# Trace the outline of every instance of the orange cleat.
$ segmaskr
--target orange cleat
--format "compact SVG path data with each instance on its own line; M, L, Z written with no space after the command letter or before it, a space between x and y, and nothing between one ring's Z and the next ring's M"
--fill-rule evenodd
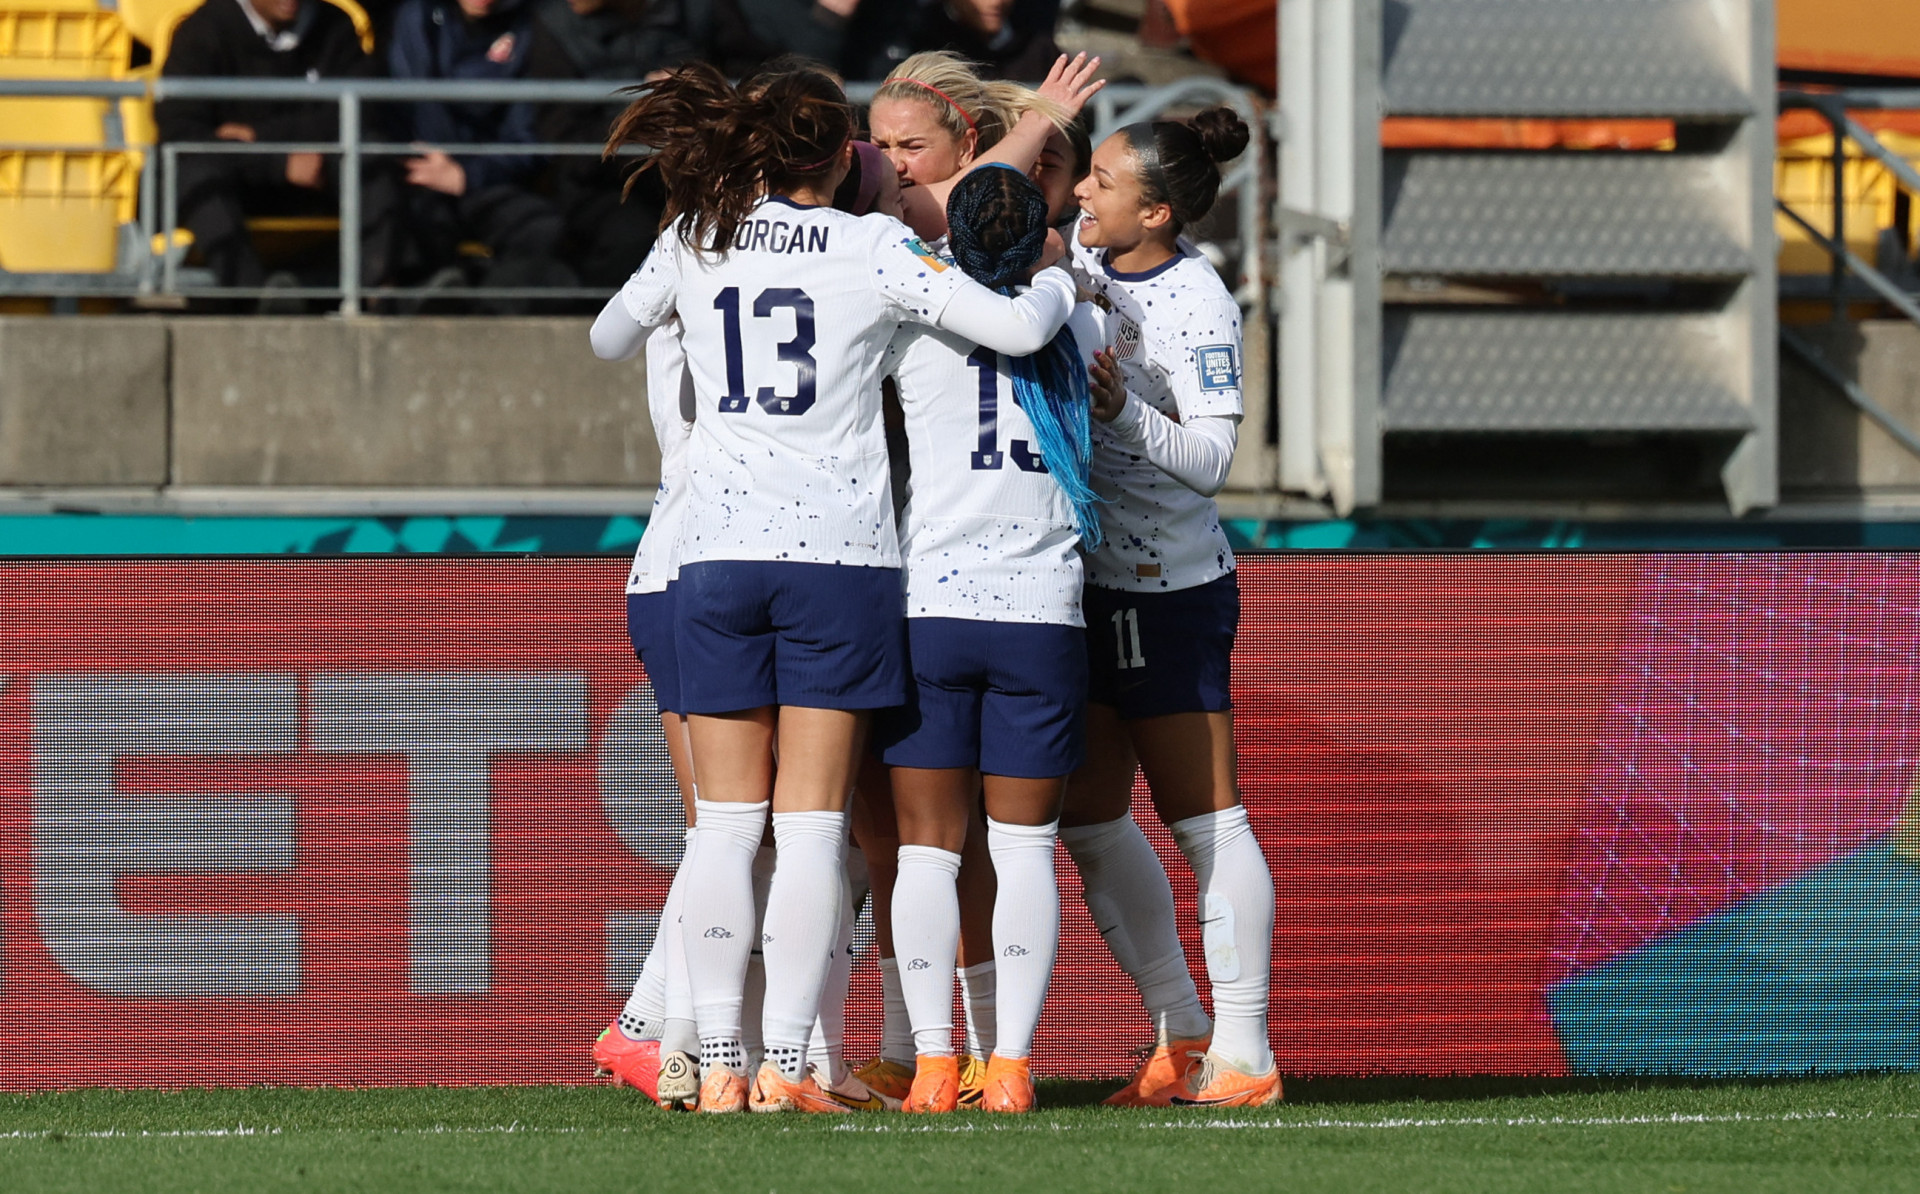
M718 1114L741 1112L748 1104L749 1086L747 1079L724 1066L718 1066L701 1081L697 1109L701 1113Z
M902 1099L883 1094L866 1085L857 1075L850 1073L837 1085L831 1082L830 1078L820 1067L814 1066L810 1068L810 1079L822 1095L832 1100L848 1111L860 1112L877 1111L898 1111L901 1107Z
M837 1114L852 1114L854 1109L843 1105L822 1091L810 1073L799 1082L789 1081L781 1075L777 1066L764 1062L755 1076L748 1102L749 1110L756 1113L774 1113L786 1111Z
M1113 1095L1104 1100L1104 1105L1122 1107L1166 1106L1171 1096L1183 1093L1185 1076L1197 1057L1204 1055L1210 1043L1208 1039L1176 1040L1156 1046L1125 1086Z
M950 1055L919 1055L910 1091L902 1107L903 1111L911 1113L946 1113L954 1111L958 1105L959 1087L959 1068L957 1059Z
M915 1075L914 1068L904 1063L877 1057L854 1072L854 1076L875 1093L898 1102L903 1102L909 1094Z
M614 1085L638 1089L650 1099L656 1099L660 1064L660 1042L656 1040L635 1040L627 1036L616 1023L604 1030L593 1046L593 1057L600 1074L611 1078Z
M1168 1099L1171 1106L1254 1107L1280 1102L1282 1096L1282 1085L1276 1067L1264 1075L1251 1075L1234 1068L1211 1053L1207 1053L1189 1070L1183 1089Z
M989 1064L983 1059L967 1054L959 1057L959 1084L958 1107L980 1107Z
M1036 1104L1035 1087L1028 1060L1002 1057L996 1054L989 1059L983 1076L981 1105L987 1112L1008 1113L1023 1113L1031 1111Z

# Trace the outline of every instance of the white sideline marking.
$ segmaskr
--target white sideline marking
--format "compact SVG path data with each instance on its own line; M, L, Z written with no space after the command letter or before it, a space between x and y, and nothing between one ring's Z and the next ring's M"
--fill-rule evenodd
M1375 1120L1312 1119L1306 1120L1209 1120L1082 1124L941 1124L837 1123L832 1130L847 1132L879 1132L1074 1131L1107 1129L1236 1130L1330 1129L1335 1130L1370 1129L1381 1130L1484 1126L1530 1127L1534 1126L1589 1127L1635 1125L1675 1125L1809 1121L1920 1120L1920 1113L1845 1113L1832 1110L1761 1115L1742 1113L1596 1117L1553 1116L1406 1118Z
M1671 1114L1663 1116L1543 1116L1420 1118L1364 1120L1322 1118L1297 1120L1186 1120L1068 1124L991 1122L925 1123L837 1121L830 1130L839 1132L880 1133L1064 1132L1153 1129L1176 1130L1395 1130L1490 1126L1519 1127L1584 1127L1821 1121L1920 1120L1920 1113L1854 1113L1829 1110L1770 1114ZM302 1129L240 1125L230 1128L162 1130L17 1130L0 1133L0 1140L229 1138L327 1132L402 1135L583 1134L625 1134L635 1130L627 1127L538 1127L515 1122L500 1125L387 1128L322 1127Z

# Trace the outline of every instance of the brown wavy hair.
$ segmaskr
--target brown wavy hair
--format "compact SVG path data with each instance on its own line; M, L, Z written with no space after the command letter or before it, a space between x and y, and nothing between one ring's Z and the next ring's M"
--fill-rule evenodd
M854 112L838 82L818 68L804 66L756 75L744 87L736 87L713 65L697 61L680 68L659 81L634 90L637 96L614 122L602 156L610 158L628 144L653 149L626 184L629 191L642 171L659 170L666 194L662 228L678 223L680 237L690 248L722 254L732 245L739 226L764 196L828 177L855 133Z

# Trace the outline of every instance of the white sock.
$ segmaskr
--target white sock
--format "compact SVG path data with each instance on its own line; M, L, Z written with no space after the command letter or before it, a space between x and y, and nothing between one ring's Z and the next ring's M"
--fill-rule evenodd
M1161 861L1130 814L1109 822L1063 829L1059 833L1083 880L1085 902L1116 961L1135 982L1161 1042L1204 1039L1210 1028L1180 944L1171 888Z
M756 1072L764 1053L762 1026L766 981L763 952L760 945L775 860L774 848L763 844L756 850L753 867L753 877L755 908L755 928L742 993L741 1037L748 1073Z
M857 850L850 850L846 861L840 927L835 941L826 983L808 1049L809 1065L826 1076L829 1085L838 1086L848 1075L844 1055L845 1016L851 971L851 946L858 898L864 895L865 868ZM856 897L856 877L863 887Z
M843 812L775 813L773 823L778 853L761 942L766 964L767 988L763 1021L767 1060L779 1067L783 1077L796 1082L804 1079L807 1044L815 1021L841 919L847 818Z
M994 1049L1002 1058L1027 1059L1053 969L1059 940L1060 908L1054 861L1057 822L1033 827L987 820L987 841L999 888L992 920L997 992L997 1028Z
M984 1059L993 1054L996 1037L996 974L994 961L987 961L959 971L963 1008L965 1015L966 1051L969 1055Z
M674 894L681 884L680 872L676 870L653 940L644 960L642 969L618 1018L618 1026L623 1035L634 1040L658 1040L662 1035L666 1013L666 944L668 917L675 908Z
M880 1055L881 1059L911 1066L915 1060L914 1039L902 987L898 957L881 957L879 961L883 991L883 1019Z
M1214 1030L1211 1051L1245 1073L1256 1075L1268 1073L1274 1066L1268 1034L1268 1003L1271 942L1275 915L1275 893L1270 871L1242 807L1237 807L1177 822L1169 827L1197 876L1199 916L1214 1009Z
M703 1078L719 1064L745 1074L745 1059L741 1039L742 993L755 925L752 867L769 811L769 803L750 804L698 801L693 862L683 901L682 924L685 955L700 1039Z
M694 832L689 828L686 835L686 847L664 908L659 939L663 956L665 1019L661 1040L662 1054L677 1051L693 1056L699 1055L699 1039L684 945L684 906L686 882L683 877L694 872L693 851Z
M962 855L930 846L901 845L892 906L893 936L903 995L911 1024L916 1055L952 1055L952 1008L955 960L960 938L960 920L957 881Z

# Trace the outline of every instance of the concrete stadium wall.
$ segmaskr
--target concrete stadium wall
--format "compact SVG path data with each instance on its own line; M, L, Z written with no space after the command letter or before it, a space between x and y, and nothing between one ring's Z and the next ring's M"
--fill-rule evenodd
M242 487L635 489L658 482L658 456L646 408L644 365L600 363L587 351L587 320L579 318L415 319L0 317L0 488ZM1920 461L1790 356L1783 356L1781 401L1782 482L1787 500L1855 496L1920 497ZM1920 329L1901 320L1800 329L1893 414L1920 431ZM1265 403L1253 400L1230 488L1241 494L1261 493L1271 475L1271 448L1264 444ZM1264 375L1264 344L1248 343L1248 380Z
M1867 495L1898 497L1920 496L1920 459L1852 405L1839 391L1810 371L1793 356L1783 352L1780 397L1781 483L1784 491L1809 497ZM1795 328L1879 404L1910 429L1920 432L1920 328L1902 319Z
M0 319L0 486L158 486L168 482L168 379L170 335L166 323L152 319L103 317L84 319Z
M0 319L0 486L645 487L658 482L658 454L647 413L643 363L606 364L593 358L587 347L588 320L571 318L357 320L248 318Z

